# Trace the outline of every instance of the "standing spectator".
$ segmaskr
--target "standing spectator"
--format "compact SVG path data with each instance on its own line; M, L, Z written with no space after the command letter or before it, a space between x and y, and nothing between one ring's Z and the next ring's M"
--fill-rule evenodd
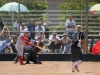
M13 25L14 33L14 34L18 36L19 34L19 29L21 24L22 26L22 19L20 18L18 18L16 22L15 21Z
M46 23L45 24L42 16L40 19L40 22L42 23L42 27L43 25L45 29L45 38L49 38L49 29Z
M23 22L20 28L20 30L21 34L24 30L25 28L26 30L26 27L24 23Z
M82 26L81 25L78 25L76 26L76 32L73 33L73 35L72 35L72 43L71 43L71 61L72 61L72 72L75 72L75 70L78 72L79 72L79 70L78 67L82 62L83 61L82 51L81 51L81 42L87 52L90 53L90 51L88 49L87 45L86 45L86 42L85 42L85 36L84 36L84 33L82 32ZM76 62L76 65L75 62L77 58L78 61ZM74 69L76 69L74 70Z
M61 41L59 37L58 37L56 32L53 32L51 36L49 38L49 44L48 49L49 47L51 54L52 52L59 53L59 50L61 46Z
M45 30L44 25L43 27L41 22L39 22L36 28L35 29L35 30L37 34L35 35L38 35L38 33L42 33L41 34L42 39L41 37L42 41L44 38L45 32L44 34Z
M0 31L3 29L4 25L2 22L2 19L0 17Z
M72 13L71 12L68 16L69 18L66 22L66 31L69 37L70 36L71 38L71 36L75 31L75 29L76 23L73 19Z
M30 32L30 34L33 40L35 37L35 27L36 27L33 19L30 19L29 25L27 27Z
M70 47L71 39L70 41L69 36L68 38L66 33L64 33L62 38L61 39L61 40L63 51L62 53L65 54L63 53L68 53L68 51Z

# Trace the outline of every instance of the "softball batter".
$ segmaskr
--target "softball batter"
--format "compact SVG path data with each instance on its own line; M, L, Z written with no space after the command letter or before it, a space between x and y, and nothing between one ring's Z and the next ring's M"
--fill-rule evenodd
M28 38L27 37L29 33L28 29L26 29L23 31L24 32L20 34L17 41L16 46L15 44L16 49L18 52L20 65L25 65L23 62L22 57L23 59L23 48L24 44L29 45L35 46L34 45L34 44L30 42Z

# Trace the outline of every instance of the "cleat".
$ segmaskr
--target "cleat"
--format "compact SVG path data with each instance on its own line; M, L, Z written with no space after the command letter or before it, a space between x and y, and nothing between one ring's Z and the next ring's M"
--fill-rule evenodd
M19 62L14 61L14 65L15 64Z
M72 72L75 72L75 70L72 70Z
M26 65L24 63L20 63L20 65Z
M75 64L75 69L78 73L79 71L79 70L77 66Z
M25 62L25 64L30 64L30 62Z

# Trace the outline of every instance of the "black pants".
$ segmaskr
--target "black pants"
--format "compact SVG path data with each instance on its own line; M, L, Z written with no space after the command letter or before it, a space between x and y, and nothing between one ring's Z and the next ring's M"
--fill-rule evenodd
M49 37L49 29L47 27L45 30L45 38L48 39Z
M35 32L31 32L30 35L31 33L31 37L34 41L35 37Z
M38 55L37 56L37 52L34 51L32 47L27 53L28 54L25 53L27 58L26 61L28 64L30 60L31 61L37 64L37 63L41 64L41 61Z
M71 59L74 63L76 60L82 60L83 62L83 57L82 52L80 47L71 47Z

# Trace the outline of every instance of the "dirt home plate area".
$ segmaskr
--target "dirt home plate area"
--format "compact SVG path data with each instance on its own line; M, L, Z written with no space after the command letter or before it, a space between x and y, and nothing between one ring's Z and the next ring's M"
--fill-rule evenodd
M71 70L71 65L70 61L43 61L42 64L33 64L31 61L31 64L23 65L19 65L19 63L15 64L13 64L13 61L0 61L0 75L100 75L100 62L84 62L79 66L80 72L76 72L72 73Z

